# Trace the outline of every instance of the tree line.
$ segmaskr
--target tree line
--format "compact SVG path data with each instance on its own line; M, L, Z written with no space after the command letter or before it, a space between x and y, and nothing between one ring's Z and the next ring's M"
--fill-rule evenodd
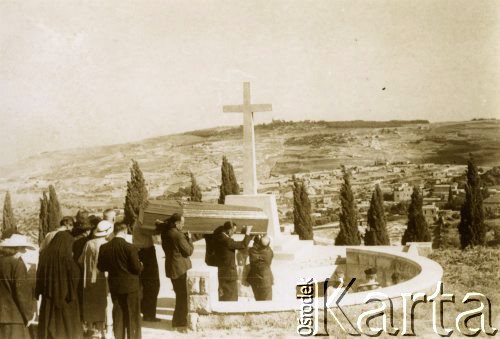
M364 236L359 232L358 225L359 220L355 198L351 185L351 175L347 169L343 168L343 181L340 192L339 231L335 239L335 245L360 245L363 240L365 245L390 245L385 214L383 194L378 184L374 187L367 216L367 223L368 227ZM484 221L483 197L481 179L471 154L466 173L465 198L460 210L460 221L458 228L462 249L486 244L486 227ZM301 240L313 240L313 221L311 215L311 203L308 195L306 182L292 175L294 233L298 235ZM144 176L137 161L132 160L124 205L124 221L129 225L133 225L139 215L139 210L147 205L148 193ZM414 186L409 206L407 225L401 240L402 244L409 242L426 242L431 241L431 234L423 213L423 197L418 186ZM58 228L62 215L61 208L54 185L49 185L48 192L43 192L40 201L39 224L39 231L38 242L42 241L47 233ZM224 204L226 195L240 194L240 189L232 165L224 155L222 159L218 204ZM6 191L4 202L1 232L3 238L17 231L17 225L12 206L10 192ZM197 182L194 174L190 173L191 184L190 188L185 190L191 201L202 202L202 197L201 189Z

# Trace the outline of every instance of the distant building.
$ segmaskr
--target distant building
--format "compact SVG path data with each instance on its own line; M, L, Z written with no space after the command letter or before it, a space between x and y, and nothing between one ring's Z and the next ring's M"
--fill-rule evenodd
M433 195L439 197L447 197L449 193L450 188L451 186L452 191L456 189L457 189L458 184L456 183L455 183L451 185L446 184L442 184L434 185L433 188Z
M435 171L431 173L432 177L436 179L444 179L446 176L446 172L442 171Z
M413 187L411 186L407 183L404 183L394 189L393 192L393 197L395 202L398 202L407 201L411 200L411 196L413 192Z
M376 138L372 138L371 142L370 143L370 147L376 150L380 150L381 148L381 146L379 140Z
M429 204L438 203L444 201L441 197L425 197L424 199L423 197L423 202Z

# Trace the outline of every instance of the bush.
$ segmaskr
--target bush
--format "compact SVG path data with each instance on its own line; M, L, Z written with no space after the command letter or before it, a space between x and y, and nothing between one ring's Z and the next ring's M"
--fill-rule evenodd
M395 194L386 192L384 193L383 194L383 200L386 201L394 201L394 195Z
M407 201L403 201L393 205L389 208L389 213L391 214L404 215L408 213L409 202Z

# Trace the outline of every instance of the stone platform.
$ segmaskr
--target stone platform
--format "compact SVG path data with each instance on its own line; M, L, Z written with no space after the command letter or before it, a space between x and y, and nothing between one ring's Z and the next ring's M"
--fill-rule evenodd
M299 306L295 294L295 286L301 277L314 278L319 282L331 277L333 273L339 266L346 272L346 279L353 277L360 279L364 276L363 271L368 267L378 267L383 288L376 290L382 292L397 303L403 293L412 293L431 290L442 277L442 267L421 255L426 253L427 244L411 244L408 248L401 246L355 246L351 247L314 245L310 242L300 241L294 237L289 237L283 248L297 251L292 257L284 256L273 260L272 269L275 279L273 289L273 300L256 302L252 295L240 297L237 302L218 302L217 268L207 266L204 262L204 254L205 244L204 240L195 242L195 254L192 258L193 267L188 273L189 315L190 326L194 330L201 329L213 329L230 318L239 317L247 318L252 316L263 317L267 313L296 311ZM171 325L175 297L170 280L165 277L164 268L164 254L160 246L156 246L161 282L158 307L158 317L165 320L159 323L143 323L144 338L156 338L172 330ZM342 306L362 304L368 292L357 292L353 289L352 293L348 293L343 300ZM399 284L391 286L388 279L395 270L401 273L402 280ZM323 307L320 301L319 308Z
M282 301L260 302L256 304L252 297L240 297L239 303L253 303L256 311L266 311L261 308L266 307L271 311L274 309L279 310L283 308L285 299L294 293L293 287L298 279L290 272L296 272L309 268L307 275L330 275L334 267L327 267L327 272L319 272L325 268L318 268L323 264L330 263L338 258L345 256L345 249L326 248L326 246L314 246L312 241L299 241L298 237L293 235L284 235L282 239L283 243L275 251L272 268L275 279L275 284L273 288L273 297ZM175 302L175 296L170 279L166 278L164 266L164 252L160 245L155 245L160 275L160 289L157 310L157 317L163 320L159 323L142 322L143 338L157 338L167 335L184 336L172 330L171 323ZM205 276L211 280L209 293L217 296L217 268L207 266L204 261L206 245L202 238L194 243L195 249L191 258L193 266L192 272L199 276ZM199 303L208 302L208 298L198 295L191 299L191 307L198 307L199 312L204 313ZM215 309L219 312L224 312L225 303L218 303L220 307ZM243 237L242 235L235 235L236 240ZM227 303L229 307L234 307L232 303ZM291 287L285 290L283 286ZM294 307L291 303L288 308ZM263 303L269 304L264 307ZM199 292L199 287L195 290ZM251 292L250 288L246 288ZM210 308L210 312L214 311Z

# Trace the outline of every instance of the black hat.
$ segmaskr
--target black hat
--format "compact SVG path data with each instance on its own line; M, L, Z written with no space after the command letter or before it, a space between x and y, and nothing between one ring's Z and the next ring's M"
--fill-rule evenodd
M89 230L93 228L89 215L90 214L86 211L78 211L76 217L75 216L76 221L74 224L74 229L85 230Z
M367 275L372 275L377 274L377 269L375 268L369 268L367 269L363 272Z

